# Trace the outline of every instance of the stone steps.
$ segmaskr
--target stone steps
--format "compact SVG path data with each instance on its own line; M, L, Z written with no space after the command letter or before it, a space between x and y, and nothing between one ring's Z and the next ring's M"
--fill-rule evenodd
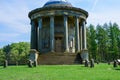
M79 54L75 54L74 52L74 54L70 53L46 53L48 54L43 54L39 55L38 62L38 64L46 65L50 65L61 64L73 64L78 63L76 64L81 63L81 58L80 60Z

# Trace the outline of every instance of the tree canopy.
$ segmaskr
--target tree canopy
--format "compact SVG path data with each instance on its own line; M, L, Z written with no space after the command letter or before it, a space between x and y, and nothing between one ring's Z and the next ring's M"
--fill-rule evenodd
M87 31L87 40L88 44L89 56L91 58L93 58L97 61L105 62L112 61L116 59L120 58L120 30L118 25L116 24L118 23L108 23L110 24L105 23L104 25L96 25L98 26L91 25L86 28L88 28Z
M29 53L30 48L30 44L27 42L21 42L17 43L13 43L10 45L5 46L1 49L0 50L0 55L4 56L1 58L0 57L1 60L0 61L3 61L5 59L9 61L9 63L14 64L16 63L17 65L19 61L19 63L25 63L27 61L27 57Z

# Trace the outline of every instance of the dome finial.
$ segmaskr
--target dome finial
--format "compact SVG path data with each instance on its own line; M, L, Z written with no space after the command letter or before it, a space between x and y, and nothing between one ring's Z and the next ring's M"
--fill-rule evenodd
M56 6L65 6L72 7L72 5L66 0L50 0L46 3L45 4L43 7Z

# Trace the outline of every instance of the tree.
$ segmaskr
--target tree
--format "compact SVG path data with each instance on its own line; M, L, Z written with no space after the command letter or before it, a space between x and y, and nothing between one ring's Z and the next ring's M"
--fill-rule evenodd
M4 55L3 49L0 49L0 64L1 66L5 58L5 53Z
M18 51L19 50L17 50L13 48L10 52L10 55L11 61L16 63L17 66L18 64L19 59L20 61L20 55Z
M118 46L119 40L119 29L117 24L115 22L114 24L110 23L109 22L110 30L109 28L110 32L110 36L109 34L110 40L110 48L109 49L112 60L114 60L118 58L119 52L119 44Z
M104 33L103 36L103 44L104 44L103 46L104 50L103 48L104 52L103 50L104 54L104 61L108 61L106 62L110 61L109 52L109 39L110 39L108 35L109 35L109 25L107 25L106 22L103 26L104 31L102 32Z
M96 37L96 32L94 28L96 28L91 24L88 29L88 39L89 37L88 42L89 46L88 44L88 49L90 54L89 54L91 58L95 59L94 60L98 59L96 58L97 56L97 50Z
M108 49L108 40L109 42L108 38L109 40L107 30L106 31L105 26L107 26L105 23L104 26L98 25L97 26L97 44L98 48L99 60L102 61L107 61L108 57L107 59Z
M24 64L28 61L27 60L28 57L27 57L29 53L30 48L30 44L26 42L21 42L17 43L13 43L10 45L6 45L8 46L3 47L3 52L5 52L7 59L9 62L9 63L14 64L14 63L18 64L19 63Z
M3 47L3 51L5 55L6 60L9 60L10 59L9 55L11 48L9 44L8 45Z

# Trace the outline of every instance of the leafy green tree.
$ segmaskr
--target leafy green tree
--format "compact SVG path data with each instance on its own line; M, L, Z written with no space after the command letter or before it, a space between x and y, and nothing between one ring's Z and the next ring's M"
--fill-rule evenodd
M109 38L110 36L110 48L109 49L112 60L114 60L118 58L119 52L119 48L118 44L119 40L119 29L117 24L115 22L114 24L110 23L109 22L110 29L110 33Z
M110 60L109 53L109 35L108 37L109 31L109 25L106 24L106 22L103 26L103 47L104 57L104 61L108 61L106 62L110 61L109 58Z
M17 43L13 43L10 45L6 45L8 46L3 47L3 52L5 52L5 54L7 58L7 59L11 64L16 63L16 64L21 63L22 64L27 62L27 58L29 57L27 57L29 53L30 48L30 44L26 42L21 42Z
M9 60L10 58L10 56L9 56L11 48L10 45L5 46L3 47L3 51L5 55L6 60Z
M4 55L3 49L0 49L0 64L1 66L5 58L5 53Z
M28 56L30 49L30 44L25 42L20 42L19 45L19 49L18 49L21 59L20 57L20 61L25 63L26 61L27 63Z
M88 44L87 44L89 52L89 54L90 58L94 58L95 60L104 61L102 62L112 61L116 59L120 58L120 31L119 26L115 23L112 24L112 23L107 24L106 22L104 25L97 25L95 30L95 26L93 25L89 25L87 29L87 40Z
M12 61L16 63L17 66L18 64L19 59L20 61L20 55L18 51L19 50L13 49L10 51L10 55L11 61Z
M88 44L89 44L88 47L90 58L92 58L96 60L97 58L97 48L96 37L96 33L94 25L91 24L88 29L88 39L89 37Z
M97 26L97 44L98 48L99 60L102 61L107 61L108 57L107 59L108 49L108 45L109 47L108 42L108 38L109 40L107 30L106 31L105 26L107 26L105 23L104 26L98 25Z

